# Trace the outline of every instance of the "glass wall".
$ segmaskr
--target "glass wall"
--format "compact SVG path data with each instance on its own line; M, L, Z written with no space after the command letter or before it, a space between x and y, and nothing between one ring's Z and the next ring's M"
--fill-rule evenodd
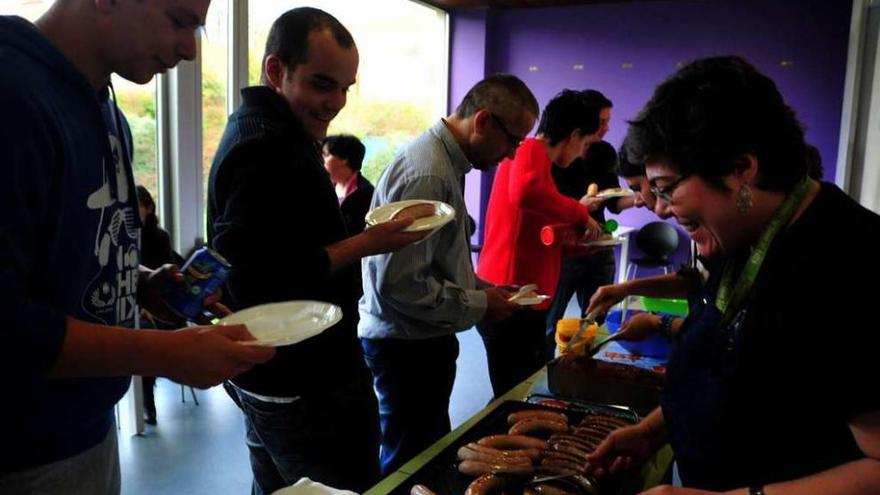
M207 199L207 183L211 164L227 121L227 111L226 107L228 79L229 3L222 1L214 1L210 6L206 21L204 33L201 40L202 72L202 120L203 156L202 165L205 196Z

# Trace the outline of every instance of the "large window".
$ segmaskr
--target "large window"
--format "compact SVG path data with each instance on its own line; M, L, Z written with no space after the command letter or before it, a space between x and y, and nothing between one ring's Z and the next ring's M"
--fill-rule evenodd
M353 2L349 0L317 0L306 3L299 1L250 1L249 6L249 78L251 84L258 84L265 41L272 22L282 13L292 8L304 5L319 7L337 17L352 33L360 53L358 81L351 89L346 107L332 123L330 133L351 133L362 139L367 148L362 174L374 182L403 144L429 127L445 110L446 100L447 56L446 17L444 13L408 0L372 0L368 2Z
M207 183L211 164L227 121L227 110L226 106L228 79L228 48L229 44L228 27L229 4L224 1L215 1L210 5L205 25L205 33L201 40L202 72L202 120L203 156L202 165L205 196L207 199Z
M157 201L159 197L158 170L156 103L156 77L144 85L134 84L120 77L114 75L112 79L119 106L127 118L131 130L134 147L133 160L135 183L146 187Z

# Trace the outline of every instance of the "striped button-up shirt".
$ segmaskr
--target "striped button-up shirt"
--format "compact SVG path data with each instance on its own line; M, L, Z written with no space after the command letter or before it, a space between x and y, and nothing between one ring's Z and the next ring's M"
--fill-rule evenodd
M487 304L485 292L477 289L477 280L471 263L467 211L460 185L462 177L473 167L442 120L406 146L383 173L376 186L371 208L396 201L417 199L442 201L455 208L455 219L425 239L393 253L363 258L362 265L364 294L359 303L360 318L358 333L360 337L375 339L387 338L422 339L451 334L469 328L485 316Z

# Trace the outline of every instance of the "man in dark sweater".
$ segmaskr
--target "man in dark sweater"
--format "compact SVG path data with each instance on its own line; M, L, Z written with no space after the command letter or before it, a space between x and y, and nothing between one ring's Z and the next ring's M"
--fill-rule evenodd
M337 19L316 8L297 8L277 18L270 31L263 60L262 85L243 89L243 105L231 116L211 168L208 198L208 231L210 244L234 265L227 286L230 303L237 309L270 302L298 299L323 300L342 307L343 320L322 334L293 346L282 347L271 361L237 377L226 389L244 412L248 448L254 475L253 494L271 493L305 476L325 484L361 492L378 480L378 411L356 334L357 313L353 263L366 255L391 251L422 238L424 234L402 232L413 220L396 221L372 227L360 234L349 238L340 212L338 200L321 159L320 143L326 136L328 124L345 105L347 89L355 82L359 56L350 33Z
M88 495L119 494L120 478L113 409L129 385L130 374L168 376L179 382L199 386L211 386L271 356L274 351L236 343L251 337L243 326L186 329L174 332L134 331L139 303L154 313L168 312L144 290L170 271L153 272L139 269L139 222L130 156L130 134L110 92L111 72L141 84L183 59L195 58L195 30L206 20L207 0L93 2L86 0L59 1L34 25L18 17L0 17L0 105L4 109L0 124L0 172L7 180L0 182L0 329L0 382L7 398L0 410L3 446L0 450L0 493Z

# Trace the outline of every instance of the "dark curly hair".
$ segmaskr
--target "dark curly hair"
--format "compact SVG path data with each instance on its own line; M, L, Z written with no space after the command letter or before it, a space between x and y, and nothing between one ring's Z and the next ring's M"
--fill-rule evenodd
M604 106L599 106L603 103L592 101L581 91L564 89L551 100L545 107L542 113L537 133L542 134L548 138L551 145L554 145L569 137L572 132L577 129L583 135L594 134L599 129L599 113Z
M734 55L701 59L688 64L658 86L650 100L635 120L631 121L626 148L628 160L635 163L659 162L675 168L683 175L697 175L716 188L725 190L722 178L734 172L739 158L748 153L757 157L759 174L756 186L764 190L788 192L807 175L807 161L803 127L783 98L773 81L743 59Z

